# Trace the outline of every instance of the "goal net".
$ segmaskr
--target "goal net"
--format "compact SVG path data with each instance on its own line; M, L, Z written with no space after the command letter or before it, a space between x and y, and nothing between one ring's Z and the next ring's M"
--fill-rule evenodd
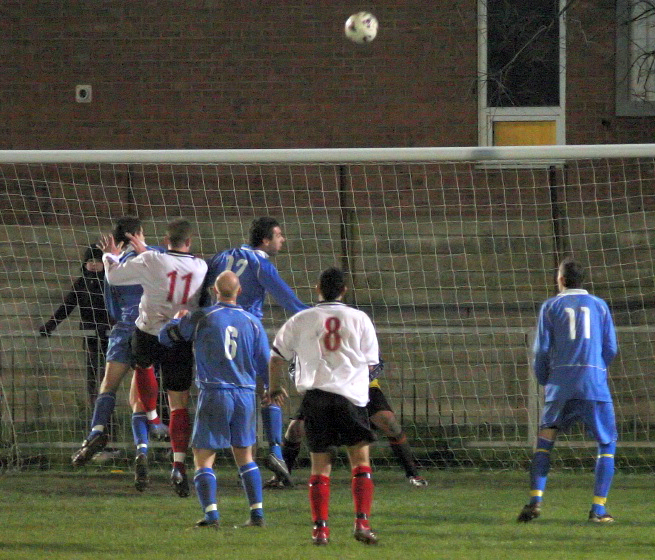
M650 469L654 466L655 388L653 379L655 307L655 145L317 150L45 151L0 151L0 249L0 466L68 468L70 455L87 433L92 406L87 393L86 336L76 310L47 338L37 331L58 307L80 273L82 251L125 214L141 217L149 244L162 244L166 222L183 215L196 224L193 252L204 257L248 241L248 227L254 218L270 214L280 220L287 242L274 264L303 302L315 302L313 287L322 269L335 264L348 272L351 285L348 302L368 312L376 325L386 366L381 385L405 430L418 460L426 467L476 466L489 467L522 466L530 457L540 410L540 394L530 369L531 344L540 303L555 293L555 269L560 258L570 254L587 266L587 289L609 302L618 328L620 354L610 370L620 435L618 466ZM568 466L592 465L595 449L582 432L572 432L561 443L555 459ZM119 396L111 446L132 455L126 382ZM287 314L271 300L265 312L265 324L272 336ZM394 464L383 437L373 453L377 465ZM293 414L300 400L293 392L286 413Z

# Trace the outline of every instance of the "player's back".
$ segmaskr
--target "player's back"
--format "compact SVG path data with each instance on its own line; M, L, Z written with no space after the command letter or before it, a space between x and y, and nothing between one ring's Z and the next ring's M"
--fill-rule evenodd
M260 279L263 267L271 265L265 252L243 244L241 247L229 249L214 256L209 262L209 267L206 285L211 286L222 271L229 270L233 271L239 278L242 290L237 299L238 303L242 308L260 318L263 316L262 308L265 297L265 289Z
M543 317L545 336L550 338L550 372L546 389L547 400L578 398L594 400L611 400L607 380L607 367L616 353L616 339L611 316L607 304L601 299L590 294L586 290L570 289L564 291L544 304Z
M139 314L139 305L143 292L143 288L140 284L122 285L110 285L105 276L105 304L113 320L120 324L127 326L133 326ZM122 263L137 256L136 252L130 250L122 253L119 257L119 262Z
M368 400L369 366L377 363L379 356L378 344L374 329L369 317L363 312L339 302L324 302L297 314L288 321L278 335L282 344L292 343L293 348L288 348L297 353L297 359L295 379L297 388L301 391L316 388L344 395L360 406L364 406Z
M192 310L198 307L199 298L207 268L205 261L188 253L170 250L162 253L151 251L143 253L137 257L142 265L142 276L143 294L139 306L139 317L136 322L138 328L150 334L157 336L162 326L180 310Z
M198 319L194 341L198 386L204 388L221 388L238 387L255 388L257 375L266 375L269 354L266 334L260 320L237 306L224 303L219 303L213 306L195 311Z

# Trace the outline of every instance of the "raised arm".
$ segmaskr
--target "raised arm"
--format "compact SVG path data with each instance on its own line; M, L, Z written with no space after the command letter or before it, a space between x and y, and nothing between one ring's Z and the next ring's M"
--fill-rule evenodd
M144 278L147 278L148 272L148 268L145 259L146 253L125 261L120 263L118 257L110 253L106 253L102 255L105 266L105 275L107 280L110 285L126 285L143 284Z
M168 347L172 347L175 343L183 341L191 341L194 337L198 321L204 317L204 312L197 310L192 313L188 313L187 310L181 310L176 316L176 318L172 319L161 327L158 337L161 344Z
M65 296L62 304L60 305L47 322L40 326L39 331L42 336L49 336L63 320L65 320L75 308L78 304L78 292L84 289L84 277L79 277L74 283L72 288Z
M310 307L299 300L293 291L281 277L273 264L268 261L263 261L261 267L259 280L262 285L278 304L291 313L295 313Z

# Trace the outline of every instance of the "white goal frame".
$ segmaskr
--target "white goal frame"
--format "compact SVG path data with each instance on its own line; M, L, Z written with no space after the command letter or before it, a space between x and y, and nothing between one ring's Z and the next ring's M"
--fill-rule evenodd
M472 164L476 168L498 170L520 168L527 169L560 168L570 162L579 160L638 159L655 169L655 144L614 144L610 145L574 145L490 147L355 148L307 149L244 149L226 150L210 149L162 150L0 150L0 165L100 165L104 164L183 165L209 164L224 165L334 165L353 166L371 164L385 165L458 163L463 162ZM381 335L443 335L449 337L496 334L502 333L525 336L525 353L530 354L534 328L503 326L496 327L474 326L451 327L409 326L383 326L378 329ZM464 445L469 448L530 448L535 440L541 400L539 388L531 371L528 375L527 405L528 430L526 439L505 442L468 439ZM655 324L634 326L618 326L618 333L655 333ZM655 440L624 442L625 447L655 448ZM563 447L587 447L595 445L590 441L573 440L560 442ZM24 336L24 332L18 331L9 335ZM76 331L66 331L66 336L72 336Z

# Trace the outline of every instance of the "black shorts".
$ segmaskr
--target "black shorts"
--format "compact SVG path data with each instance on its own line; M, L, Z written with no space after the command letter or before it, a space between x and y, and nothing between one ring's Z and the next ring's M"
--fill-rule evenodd
M193 376L193 347L192 342L177 342L170 348L161 344L156 336L144 332L137 328L133 334L131 343L133 359L137 365L144 368L153 365L160 365L161 369L162 385L164 390L179 391L186 391L190 389Z
M334 446L352 446L362 442L370 443L376 440L376 436L371 429L366 408L356 406L346 398L340 395L315 389L306 392L301 405L300 411L305 421L305 430L309 451L316 453L324 453Z
M369 387L369 401L366 407L369 418L378 412L383 411L388 411L393 412L393 411L384 394L379 387ZM301 405L295 415L290 418L293 420L304 420L304 418Z
M369 401L366 407L368 414L369 418L378 412L383 411L388 411L392 412L392 409L387 400L384 394L379 387L369 387Z

